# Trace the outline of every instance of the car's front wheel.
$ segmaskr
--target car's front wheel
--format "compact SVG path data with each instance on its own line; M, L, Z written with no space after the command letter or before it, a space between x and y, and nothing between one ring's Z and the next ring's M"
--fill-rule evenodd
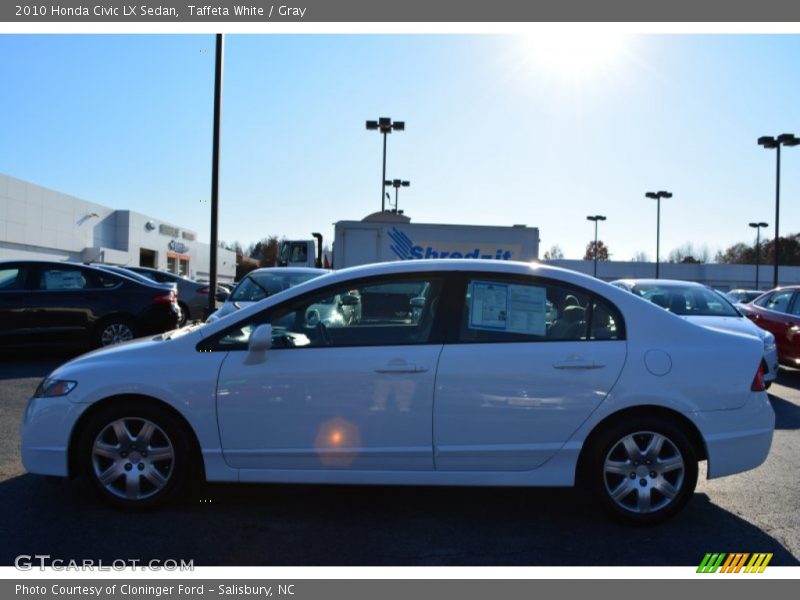
M103 499L116 506L126 508L145 508L157 505L175 497L186 487L192 467L191 445L183 425L168 411L138 402L121 400L118 405L110 404L90 417L83 430L78 449L81 455L83 470Z
M668 420L645 418L634 418L606 428L594 441L590 450L587 476L595 495L614 516L635 524L655 524L673 516L683 508L694 492L698 473L698 459L692 444L680 427Z

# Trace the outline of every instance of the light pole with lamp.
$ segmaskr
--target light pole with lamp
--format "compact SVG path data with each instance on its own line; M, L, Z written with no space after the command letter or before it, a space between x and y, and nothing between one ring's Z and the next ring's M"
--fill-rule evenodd
M673 194L664 190L656 192L648 192L644 195L648 198L657 200L657 238L656 261L656 269L655 278L658 279L660 272L659 268L660 248L660 200L663 198L671 198Z
M400 187L410 187L410 181L398 179L393 180L385 180L384 184L387 186L393 186L395 189L395 195L394 212L398 212L398 196ZM388 198L388 192L387 194Z
M752 222L748 224L750 228L756 228L757 232L756 249L756 268L755 289L758 290L759 288L759 276L760 254L760 229L768 226L768 223L764 222Z
M595 215L591 216L587 216L586 219L594 222L594 235L593 258L594 263L593 266L593 275L596 279L597 275L597 258L598 246L597 248L598 240L598 221L605 221L607 217L600 215Z
M405 131L405 123L402 121L393 121L387 117L381 117L377 120L370 120L366 121L366 128L369 130L376 130L383 134L383 160L382 183L382 192L381 190L382 205L381 212L385 211L386 183L386 161L387 135L393 131Z
M776 149L776 179L775 202L775 226L774 249L774 264L773 287L778 287L779 281L779 221L780 199L780 180L781 146L795 146L800 144L800 139L793 134L785 133L776 137L768 136L763 136L758 138L757 143L766 149Z

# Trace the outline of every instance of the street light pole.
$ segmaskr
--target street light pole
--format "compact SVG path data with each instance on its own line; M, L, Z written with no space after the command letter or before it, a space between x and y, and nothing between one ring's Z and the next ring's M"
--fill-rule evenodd
M384 180L384 184L387 186L393 186L395 189L395 197L394 212L397 212L398 208L399 187L410 187L410 181L398 179L392 180Z
M657 238L656 261L656 269L655 278L658 279L660 275L660 200L663 198L672 198L672 193L663 190L656 192L648 192L644 195L648 198L657 200Z
M776 155L775 223L773 287L778 287L779 281L779 223L780 201L780 176L781 146L796 146L800 143L800 139L793 134L785 133L776 137L768 136L763 136L758 138L757 143L766 149L776 149Z
M218 275L217 271L218 253L218 200L219 178L220 143L221 113L224 43L223 34L216 34L215 74L214 95L212 153L211 223L210 242L209 296L207 305L208 315L216 309L216 294Z
M387 135L393 131L405 131L405 123L402 121L393 121L387 117L381 117L377 120L370 120L366 121L366 128L369 130L378 130L383 136L383 158L381 201L381 211L385 212L386 184L386 166L387 144Z
M594 222L594 235L593 258L593 275L596 279L597 275L597 271L598 229L598 221L604 221L608 218L602 215L595 215L593 216L587 216L586 219Z
M759 288L759 276L760 254L760 229L769 225L765 222L750 222L749 227L757 229L756 252L756 278L755 289L758 290Z

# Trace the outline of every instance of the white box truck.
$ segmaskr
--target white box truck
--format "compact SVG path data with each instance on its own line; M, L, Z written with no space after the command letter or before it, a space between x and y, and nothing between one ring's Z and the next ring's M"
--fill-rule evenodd
M392 212L377 212L360 221L340 221L335 224L332 267L337 269L364 264L400 260L443 258L461 258L531 261L538 259L539 229L522 225L495 226L411 223L407 216ZM282 243L279 266L329 266L329 261L321 256L321 240L319 234L315 234L316 240L287 240Z

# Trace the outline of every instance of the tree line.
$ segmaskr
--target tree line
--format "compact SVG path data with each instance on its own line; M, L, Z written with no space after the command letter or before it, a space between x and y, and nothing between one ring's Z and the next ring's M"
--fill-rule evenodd
M689 242L671 250L663 261L669 263L692 263L755 264L757 255L755 239L752 244L738 242L712 255L707 245L699 245ZM800 234L796 233L780 237L780 264L790 266L800 266ZM598 261L610 260L612 255L607 245L601 239L596 242L592 239L586 247L582 260L593 260L596 252ZM767 238L761 241L758 254L759 262L763 264L770 264L774 263L775 249L774 239ZM543 254L544 260L557 260L565 258L562 250L558 245L554 245ZM651 258L644 251L637 251L630 260L634 262L650 262Z

